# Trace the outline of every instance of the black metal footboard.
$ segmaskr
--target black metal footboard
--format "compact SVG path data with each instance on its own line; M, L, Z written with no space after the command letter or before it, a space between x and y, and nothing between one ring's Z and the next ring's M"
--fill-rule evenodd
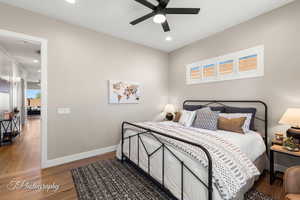
M212 200L213 189L212 176L212 160L210 154L207 149L200 145L189 141L172 136L156 131L134 124L127 122L122 122L122 139L121 144L122 158L122 162L127 161L133 164L145 173L148 174L148 177L161 187L165 191L170 194L172 194L165 185L165 152L167 151L180 163L181 167L181 196L180 200L183 200L184 186L184 170L186 170L198 180L202 184L207 188L208 192L208 200ZM207 184L202 180L181 160L171 151L168 147L157 135L163 136L169 138L182 142L192 145L197 147L205 153L208 161L208 180ZM150 168L151 156L155 155L160 149L162 152L162 180L157 181L151 176L150 172ZM141 137L143 134L148 134L152 136L161 144L158 148L151 152L148 151ZM140 145L143 147L148 157L148 170L146 171L139 167L140 157ZM131 161L131 139L137 137L137 164ZM125 126L130 126L138 128L142 131L137 134L125 137L125 130L126 130ZM124 141L128 139L128 157L124 153Z

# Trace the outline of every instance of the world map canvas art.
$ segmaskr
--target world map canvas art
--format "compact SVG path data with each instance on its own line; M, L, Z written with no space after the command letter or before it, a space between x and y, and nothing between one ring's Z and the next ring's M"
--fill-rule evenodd
M130 104L139 103L140 101L140 84L138 83L122 81L109 80L109 103L114 104Z

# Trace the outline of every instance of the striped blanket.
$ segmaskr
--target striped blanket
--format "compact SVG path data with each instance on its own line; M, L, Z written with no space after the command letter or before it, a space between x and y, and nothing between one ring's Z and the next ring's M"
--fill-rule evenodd
M240 149L240 148L230 143L219 137L217 133L206 133L200 130L202 129L189 128L169 123L145 122L141 123L137 123L137 125L173 136L199 144L206 148L209 152L212 158L213 166L213 182L224 200L229 200L234 199L239 191L246 185L247 181L256 176L259 175L259 171L251 161ZM157 135L161 139L168 144L185 153L200 162L203 167L208 168L208 162L205 153L194 146L169 138ZM200 133L202 137L198 137Z

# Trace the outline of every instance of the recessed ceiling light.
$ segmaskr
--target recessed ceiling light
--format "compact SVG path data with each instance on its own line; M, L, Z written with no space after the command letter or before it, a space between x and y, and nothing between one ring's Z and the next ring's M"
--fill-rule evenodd
M167 36L165 40L168 41L172 41L172 37L171 36Z
M38 70L39 74L41 71L42 70Z
M35 63L39 63L39 60L36 59L32 61Z
M76 2L76 0L64 0L67 2L71 4L75 4Z
M166 16L162 14L158 14L154 16L153 21L156 23L161 24L165 22L166 20Z

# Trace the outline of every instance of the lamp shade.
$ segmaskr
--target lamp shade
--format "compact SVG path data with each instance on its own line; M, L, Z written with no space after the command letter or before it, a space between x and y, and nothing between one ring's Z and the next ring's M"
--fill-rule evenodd
M300 128L300 108L291 108L287 109L287 110L282 117L279 122L280 124L291 125L291 126L296 128Z
M164 112L167 113L175 113L176 111L175 106L172 104L167 104L164 109Z

